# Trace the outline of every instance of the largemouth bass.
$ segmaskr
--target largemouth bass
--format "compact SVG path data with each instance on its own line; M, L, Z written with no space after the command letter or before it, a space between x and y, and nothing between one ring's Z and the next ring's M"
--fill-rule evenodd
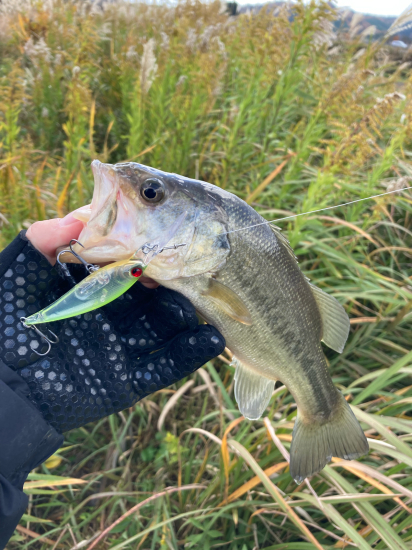
M290 391L298 407L290 452L291 456L290 473L297 483L322 469L332 456L354 459L368 452L367 440L349 405L333 384L322 349L321 341L337 352L342 352L349 333L349 318L337 300L310 283L301 271L289 243L277 228L264 224L265 220L240 198L211 184L168 173L135 163L111 165L93 161L92 166L95 179L95 187L92 205L78 210L74 215L87 223L79 238L85 249L77 250L89 262L117 261L128 258L146 242L156 239L184 214L184 220L174 237L174 243L186 245L156 256L147 267L145 274L161 284L185 295L194 305L202 317L224 335L228 347L234 355L235 375L235 396L241 413L249 419L258 419L267 407L277 380L282 381Z

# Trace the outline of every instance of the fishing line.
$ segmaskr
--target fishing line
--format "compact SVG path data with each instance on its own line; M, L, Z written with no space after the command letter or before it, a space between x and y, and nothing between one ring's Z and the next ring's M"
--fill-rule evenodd
M363 201L372 199L376 198L390 194L400 192L406 190L412 189L412 185L404 188L383 193L365 198L363 198L344 203L337 205L323 208L303 213L293 215L269 221L263 222L242 228L229 231L221 234L223 235L246 230L252 228L259 226L264 225L270 224L289 219L292 219L297 217L320 212L337 208L349 205Z

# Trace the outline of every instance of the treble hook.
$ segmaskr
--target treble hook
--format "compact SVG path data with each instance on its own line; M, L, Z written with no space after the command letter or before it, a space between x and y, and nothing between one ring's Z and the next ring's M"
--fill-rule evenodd
M77 243L83 248L85 247L76 239L71 239L69 245L69 249L63 250L59 253L57 257L57 261L61 267L64 273L67 277L71 276L66 264L63 264L60 260L60 255L64 253L70 253L76 257L85 267L89 274L91 274L101 268L96 265L87 262L78 254L73 250L73 243Z
M80 245L83 249L85 247L76 239L71 239L70 243L69 244L70 251L85 267L89 273L90 274L100 269L100 266L86 262L83 258L74 251L72 247L73 247L72 243L76 243Z
M54 336L55 340L52 340L40 331L36 325L29 325L25 324L26 318L21 316L20 321L26 329L33 329L48 345L48 350L44 353L38 353L30 344L30 349L39 356L45 356L50 352L52 344L56 344L60 341L57 335L49 329L48 330L50 334Z
M61 254L68 253L72 252L71 251L66 249L59 252L59 254L57 256L57 263L59 264L63 271L65 276L70 279L71 279L71 274L68 268L66 263L62 263L60 260L60 258Z

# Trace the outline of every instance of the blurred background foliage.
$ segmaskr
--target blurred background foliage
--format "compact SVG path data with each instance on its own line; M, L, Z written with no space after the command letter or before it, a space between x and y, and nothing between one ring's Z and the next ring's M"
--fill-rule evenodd
M91 200L93 185L90 163L95 157L106 163L133 160L165 170L209 181L245 199L269 220L411 186L412 90L408 50L402 57L382 40L373 40L373 28L360 30L355 17L341 26L339 16L326 2L297 3L229 17L220 2L202 3L192 0L171 5L53 0L2 0L0 10L0 247L36 220L62 216ZM409 191L279 223L290 240L306 276L342 301L351 318L351 336L341 357L325 349L334 381L351 403L370 440L371 453L358 461L335 460L309 482L296 487L288 472L288 453L296 408L287 390L279 382L265 420L251 422L241 419L233 395L233 375L229 351L180 384L147 398L130 410L67 434L65 447L29 477L30 506L9 546L10 550L35 549L119 548L136 549L180 548L275 549L347 548L412 549L412 376L411 330L412 202Z

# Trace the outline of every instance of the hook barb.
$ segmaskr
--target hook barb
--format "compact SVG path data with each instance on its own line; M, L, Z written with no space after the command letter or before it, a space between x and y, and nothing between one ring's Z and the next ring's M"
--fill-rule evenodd
M33 329L41 339L42 339L47 343L48 347L47 351L44 353L40 353L30 345L30 349L39 356L43 356L48 355L51 349L52 344L56 344L60 341L57 335L49 329L47 329L50 334L55 338L52 340L45 335L36 325L27 325L25 321L26 321L26 317L20 317L20 321L25 328L29 329Z
M91 274L101 268L97 265L89 263L86 261L78 254L73 250L73 243L79 244L82 248L86 248L76 239L71 239L69 245L69 249L62 250L57 257L57 261L62 268L66 276L70 278L70 273L66 265L60 261L60 255L64 253L70 253L78 259L85 267L89 274Z

